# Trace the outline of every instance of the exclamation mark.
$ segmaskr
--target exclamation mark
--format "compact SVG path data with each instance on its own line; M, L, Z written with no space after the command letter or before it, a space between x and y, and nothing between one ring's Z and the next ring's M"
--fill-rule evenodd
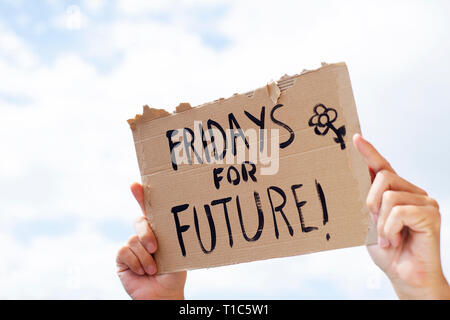
M325 226L328 221L328 213L327 209L325 196L322 188L320 184L315 179L316 188L322 208L323 214L323 225ZM327 241L331 240L330 239L330 235L331 234L327 233L326 236Z

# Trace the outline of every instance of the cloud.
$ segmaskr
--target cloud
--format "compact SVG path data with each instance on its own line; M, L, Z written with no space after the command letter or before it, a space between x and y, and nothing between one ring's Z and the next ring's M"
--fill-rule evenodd
M0 22L0 56L4 62L8 65L20 68L26 68L34 66L36 62L36 57L32 54L28 45L13 32L9 30L4 26ZM8 73L3 73L4 75L8 75Z
M63 236L40 235L35 237L29 244L20 244L8 235L0 232L0 240L2 244L2 263L0 267L0 282L2 286L0 293L0 298L5 299L123 299L128 297L121 287L120 282L115 273L115 254L119 243L108 240L98 234L88 226L79 226L77 230Z
M158 11L164 9L173 4L174 1L157 0L153 1L131 0L119 0L117 3L119 9L128 14L139 14Z
M308 255L248 263L205 270L193 271L189 273L186 292L186 297L196 299L206 298L221 299L348 299L357 298L364 299L395 298L395 294L385 275L373 265L364 247L359 247L312 254ZM205 296L206 289L209 293Z
M79 5L69 5L65 10L63 14L61 14L55 18L53 24L57 27L68 30L75 31L79 30L86 26L88 22L88 17L83 12ZM88 7L89 10L94 10L90 7Z
M92 13L96 13L103 9L105 7L106 3L106 1L104 0L83 0L83 5L88 11Z
M226 1L220 0L211 1L207 0L155 0L151 1L141 0L117 0L117 6L118 10L130 15L143 15L151 13L158 13L162 11L169 11L185 10L188 8L204 6L217 6L227 2Z

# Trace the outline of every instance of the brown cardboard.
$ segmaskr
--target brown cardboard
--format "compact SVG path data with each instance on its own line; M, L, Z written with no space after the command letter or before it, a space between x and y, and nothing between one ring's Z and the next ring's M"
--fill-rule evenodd
M351 139L360 129L349 76L345 63L329 64L323 64L318 70L304 71L299 75L282 77L277 83L273 82L251 92L235 95L196 107L181 103L174 114L144 106L144 113L129 121L133 134L145 194L147 215L160 247L155 255L159 273L218 266L375 243L376 235L364 201L371 183L366 164L352 145ZM225 129L229 128L230 112L244 131L250 128L259 129L258 125L245 114L244 110L258 119L263 105L265 109L265 129L279 129L279 142L288 146L279 149L279 171L275 174L262 176L260 169L268 165L256 163L255 183L249 174L245 182L241 164L178 164L175 170L171 160L169 141L174 137L165 135L168 130L188 128L194 131L194 121L201 121L206 131L208 118L214 120ZM330 108L320 124L335 118L325 135L318 135L326 128L315 125L320 117L313 118L316 112L324 111L331 107L337 112L336 118ZM236 176L232 166L240 172L240 182L236 186L228 182L226 173L230 170L232 178ZM223 168L219 189L214 185L214 169ZM172 213L172 207L188 204L187 209L176 214ZM286 201L280 212L272 209L283 203L280 189L285 193ZM174 147L180 159L188 153L180 151L185 144ZM230 197L227 207L228 221L224 212L224 199ZM183 255L177 229L181 236L185 251ZM242 139L237 136L238 146L245 147ZM214 225L215 237L211 236L211 219ZM284 105L273 110L274 120L270 116L272 109L279 104ZM238 213L237 197L241 208L241 220ZM209 142L207 154L214 155ZM295 134L289 145L290 129ZM193 146L202 146L201 140L196 140ZM194 207L197 214L197 229L194 214ZM228 143L227 156L232 153ZM269 133L268 146L273 142ZM207 218L208 207L211 213L209 221ZM189 226L187 230L182 229L183 224ZM193 160L196 156L190 151Z

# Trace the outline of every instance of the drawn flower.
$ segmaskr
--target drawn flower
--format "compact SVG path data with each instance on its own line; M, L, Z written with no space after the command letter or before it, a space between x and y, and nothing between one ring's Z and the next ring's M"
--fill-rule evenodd
M336 138L334 138L335 143L340 143L342 151L345 147L345 143L343 138L346 134L346 130L344 125L337 129L334 127L333 123L337 118L337 111L332 108L328 108L322 104L318 104L313 108L314 114L310 119L308 123L310 127L314 126L314 130L317 135L326 135L330 129L336 134Z

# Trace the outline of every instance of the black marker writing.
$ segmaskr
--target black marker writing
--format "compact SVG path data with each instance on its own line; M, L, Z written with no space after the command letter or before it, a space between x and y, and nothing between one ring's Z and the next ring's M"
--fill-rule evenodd
M264 224L264 216L261 208L261 204L260 197L258 193L259 192L254 192L254 196L257 209L258 217L258 227L256 232L254 236L250 238L247 234L244 226L241 208L239 200L239 196L236 196L236 203L238 214L240 224L242 233L246 241L251 242L255 241L259 239L263 230Z
M283 149L290 145L293 142L295 135L293 131L289 126L282 122L276 119L275 119L274 115L275 111L283 106L283 104L278 104L272 108L270 115L271 119L274 123L279 125L285 129L290 133L290 135L287 141L280 143L280 148Z
M216 160L220 160L224 159L227 149L227 142L226 135L224 130L220 124L213 120L209 119L207 123L208 130L210 134L211 144L213 148L214 154L214 156ZM218 154L220 153L217 151L216 139L214 135L213 134L214 130L212 130L213 125L217 130L219 130L222 136L223 142L224 144L222 153Z
M227 174L227 179L229 183L234 185L238 185L240 181L240 176L239 172L234 166L230 166L228 171ZM234 174L231 173L234 172Z
M243 239L248 242L255 242L261 238L265 223L265 219L260 195L256 190L253 193L257 216L257 227L253 235L249 235L246 229L244 221L248 222L248 216L249 212L242 212L240 196L220 198L203 205L206 218L208 222L209 231L210 239L210 246L205 246L205 237L207 237L208 231L201 232L200 228L199 213L196 206L192 206L191 216L183 215L184 219L192 218L200 249L205 254L209 254L214 251L217 246L217 242L227 239L219 234L225 231L225 225L228 236L228 243L230 248L233 248L236 239L232 229L233 216L238 218L241 232ZM308 202L300 199L299 194L303 184L293 184L290 188L292 192L293 200L287 197L287 193L277 186L270 186L266 189L267 193L267 199L270 204L274 227L275 239L280 239L280 232L287 229L292 238L294 235L294 229L288 218L290 208L295 205L299 218L300 224L294 224L295 229L299 225L300 232L307 233L318 230L318 226L308 226L305 221L303 211ZM189 204L185 204L176 206L171 209L174 219L176 232L182 256L186 256L186 249L185 245L192 242L185 243L183 237L190 228L189 224L181 224L179 214L189 208ZM323 226L326 226L329 220L329 215L324 190L319 182L315 179L315 188L322 210L322 216ZM223 212L225 224L221 223L217 225L214 220L219 218L212 214L212 207ZM279 227L280 215L286 226L286 229ZM330 234L326 232L326 240L330 240ZM235 211L231 205L233 201L235 204ZM246 204L245 208L250 207Z
M318 229L317 227L310 226L306 227L305 224L304 219L301 208L308 202L306 201L299 201L296 192L296 190L302 187L302 184L291 185L291 189L293 193L296 204L297 209L299 216L301 227L302 232L306 233Z
M233 113L229 113L228 117L229 121L229 127L231 131L232 134L231 138L232 148L232 153L235 157L237 152L236 147L236 139L239 135L242 138L247 148L249 148L249 144L246 138L242 129L236 119ZM237 133L235 132L235 126L237 130Z
M171 154L171 158L172 166L173 170L177 170L178 166L177 165L177 161L174 152L175 147L179 145L182 142L177 141L173 141L172 138L178 134L178 130L174 129L175 130L168 130L166 133L166 137L168 138L170 154Z
M265 106L262 106L261 110L260 119L258 119L247 111L244 111L245 115L252 121L257 125L260 127L260 151L263 152L264 146L264 136L263 132L265 127Z
M178 213L183 211L187 209L189 206L189 204L185 204L177 206L176 206L171 209L171 211L173 214L178 239L181 251L183 256L186 256L186 252L182 235L182 233L187 231L190 227L189 225L180 225L180 223Z
M248 182L250 177L253 182L257 182L256 173L256 165L249 161L245 161L240 165L241 173L235 166L231 165L228 167L226 175L228 183L237 186L241 181ZM213 169L213 180L215 188L218 189L220 188L220 181L222 181L224 177L221 175L225 168L220 167ZM242 180L241 179L242 176Z
M184 128L183 133L184 150L189 153L187 154L187 158L188 164L192 164L190 153L192 149L192 151L194 155L197 159L198 163L202 164L202 158L195 149L194 147L195 137L193 130L189 128ZM188 139L187 133L189 133L190 137L190 139Z
M340 143L342 151L345 147L345 143L343 138L346 134L345 124L337 129L336 129L333 123L337 118L337 111L332 108L328 108L322 104L317 104L314 108L314 115L310 118L308 123L310 127L314 127L314 132L318 135L326 135L330 129L336 134L336 138L334 138L335 143Z
M214 221L212 217L211 212L209 205L204 205L204 207L206 215L209 225L210 229L211 243L210 250L206 250L201 239L201 238L198 219L197 212L196 208L194 206L194 223L197 236L200 245L202 250L205 254L211 253L214 249L216 245L216 234Z
M277 239L279 238L279 234L275 212L279 212L283 218L288 228L289 233L292 237L293 235L293 230L288 220L283 211L283 209L286 203L286 196L283 190L282 189L275 186L270 186L267 190L267 192L271 206L272 210L273 219L274 223L275 235ZM275 207L274 207L271 194L270 192L271 190L275 191L277 193L282 196L283 202L279 205Z
M323 223L324 227L327 223L328 221L328 213L325 196L322 188L320 184L315 180L316 189L318 194L322 209L323 215ZM326 237L328 241L330 238L330 236L327 232Z
M227 206L227 203L231 201L231 197L226 197L228 198L225 198L217 200L213 200L211 203L212 206L220 204L223 204L224 213L227 229L229 237L229 242L230 248L233 247L233 239L230 221L229 218Z

